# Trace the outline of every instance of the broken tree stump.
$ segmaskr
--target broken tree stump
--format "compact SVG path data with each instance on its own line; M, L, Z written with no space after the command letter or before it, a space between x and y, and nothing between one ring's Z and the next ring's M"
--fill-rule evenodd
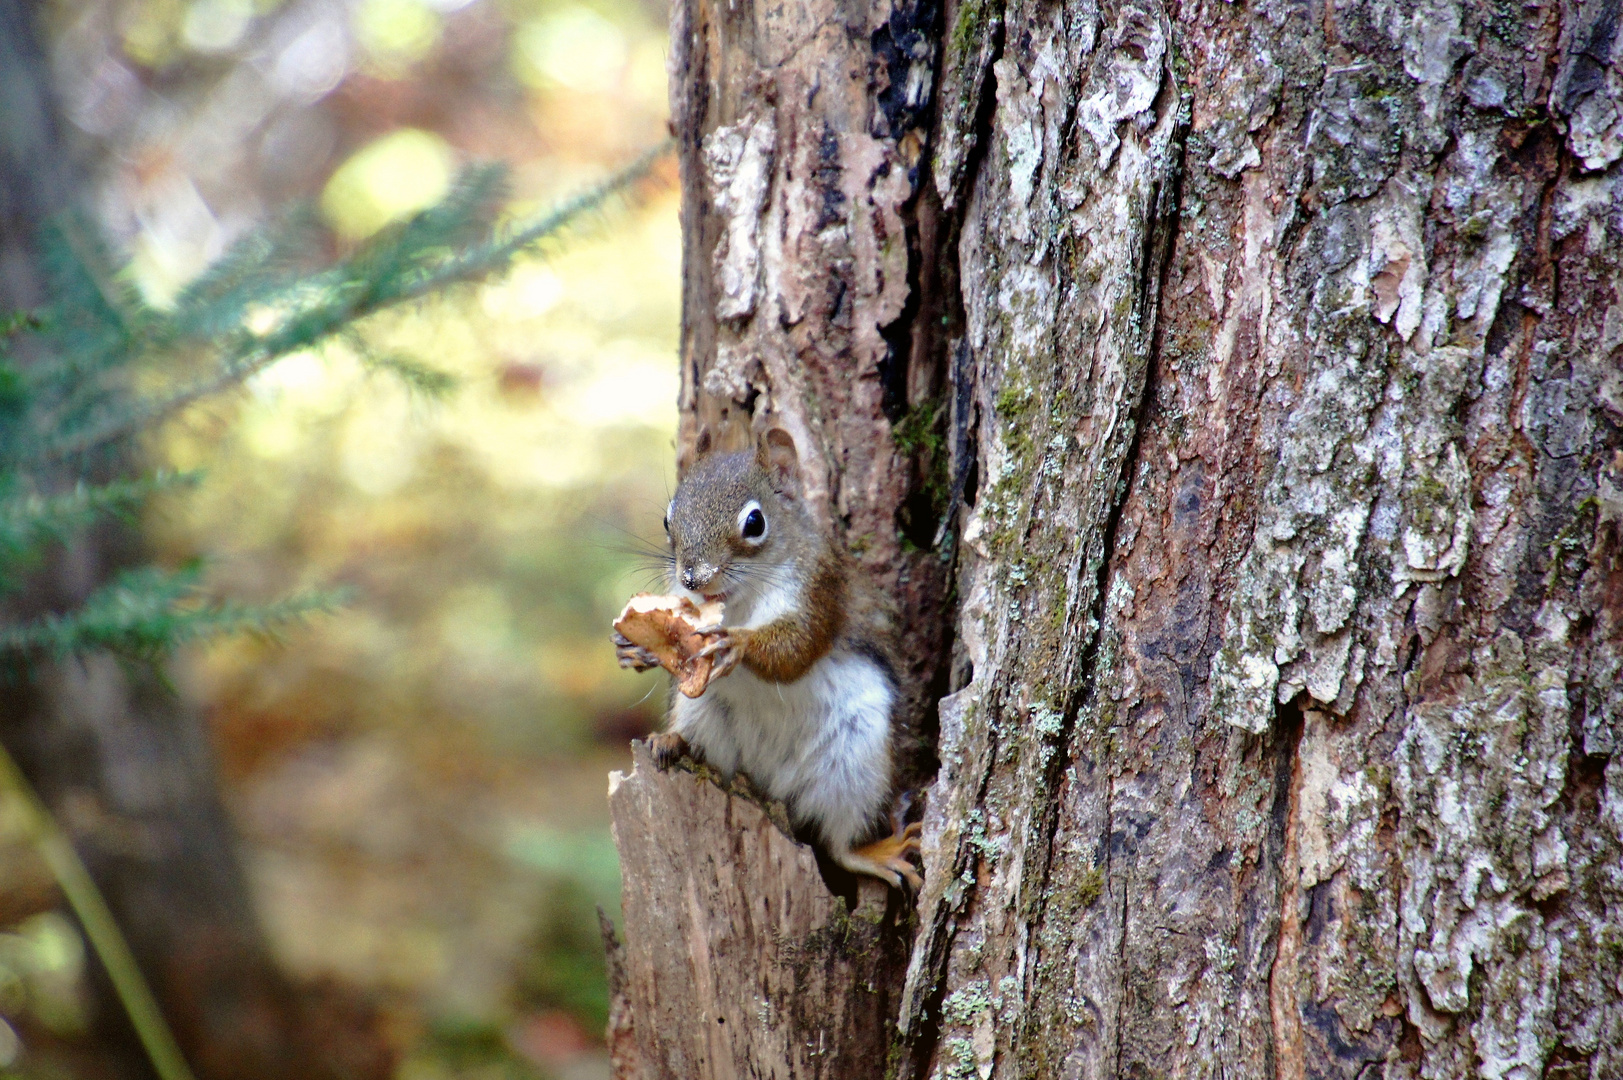
M623 945L607 931L612 1000L609 1042L617 1080L728 1080L735 1077L856 1080L883 1075L909 945L895 923L908 906L877 880L855 881L854 907L826 885L812 848L793 839L781 805L762 805L741 780L724 788L716 771L689 763L660 772L642 742L634 742L634 771L610 774L609 801L623 878Z

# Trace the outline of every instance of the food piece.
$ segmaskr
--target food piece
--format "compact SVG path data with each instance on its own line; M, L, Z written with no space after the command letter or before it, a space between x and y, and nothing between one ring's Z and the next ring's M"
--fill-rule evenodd
M678 688L686 697L695 698L702 694L710 681L714 666L714 656L696 656L713 638L704 632L720 627L724 605L718 600L696 606L688 597L640 593L633 596L613 624L614 629L634 644L651 651L676 680Z

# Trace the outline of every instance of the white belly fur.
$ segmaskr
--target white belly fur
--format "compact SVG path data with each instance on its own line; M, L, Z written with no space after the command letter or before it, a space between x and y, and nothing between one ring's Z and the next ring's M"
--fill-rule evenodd
M792 683L773 683L759 678L742 666L710 685L698 700L675 695L670 724L712 765L728 774L742 769L760 791L785 803L797 825L815 827L830 850L846 850L866 833L883 808L890 791L890 723L895 691L881 666L868 656L840 650L820 659L803 677Z

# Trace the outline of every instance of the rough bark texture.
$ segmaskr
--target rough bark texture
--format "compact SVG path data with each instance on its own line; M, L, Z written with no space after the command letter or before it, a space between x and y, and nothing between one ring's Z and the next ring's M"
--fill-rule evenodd
M926 689L938 674L945 631L945 567L928 548L938 522L928 499L914 501L916 456L896 447L892 426L918 408L914 441L929 441L940 381L939 328L916 326L915 311L936 299L935 274L920 288L921 228L918 198L938 11L928 0L858 12L832 0L782 5L678 3L672 9L672 106L682 162L684 251L683 380L678 460L685 467L705 431L715 446L736 447L773 422L791 433L799 450L808 503L898 600L907 646L911 730L917 731Z
M888 1040L886 1020L896 1012L890 991L903 959L889 891L876 881L863 883L854 911L822 887L812 849L791 840L782 808L764 808L744 792L724 791L705 770L659 772L639 742L632 775L611 774L609 799L617 845L640 872L627 878L623 898L626 923L636 929L615 961L616 997L639 1003L632 1024L615 1026L630 1035L610 1042L622 1071L630 1061L650 1063L649 1074L682 1077L840 1078L865 1075Z
M901 591L920 659L916 729L936 742L925 817L925 879L889 1065L899 1077L1623 1077L1623 544L1623 52L1613 0L1539 5L966 0L937 13L902 4L775 6L682 0L674 15L673 92L686 184L685 450L702 425L759 423L768 406L824 454L820 480L848 540ZM949 523L925 555L903 551L918 493L936 491ZM883 387L900 366L913 410L886 414ZM897 22L919 31L912 70L893 61ZM887 108L901 85L930 98L896 123ZM949 556L953 591L921 569Z

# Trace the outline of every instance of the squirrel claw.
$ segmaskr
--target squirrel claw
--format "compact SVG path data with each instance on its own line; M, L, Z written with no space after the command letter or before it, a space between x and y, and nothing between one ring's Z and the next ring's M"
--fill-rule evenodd
M740 641L724 628L718 628L707 632L714 635L712 640L695 654L695 658L714 657L711 679L721 678L730 673L738 664L742 656Z
M851 871L878 877L900 890L904 881L915 894L923 887L923 880L908 856L920 853L921 822L913 822L892 835L851 851L845 857L835 859Z
M662 666L659 657L649 649L636 645L617 631L612 633L611 638L616 648L616 654L621 668L630 668L640 672Z
M647 741L649 751L656 767L662 771L668 769L690 751L689 744L679 732L669 731L650 735Z

